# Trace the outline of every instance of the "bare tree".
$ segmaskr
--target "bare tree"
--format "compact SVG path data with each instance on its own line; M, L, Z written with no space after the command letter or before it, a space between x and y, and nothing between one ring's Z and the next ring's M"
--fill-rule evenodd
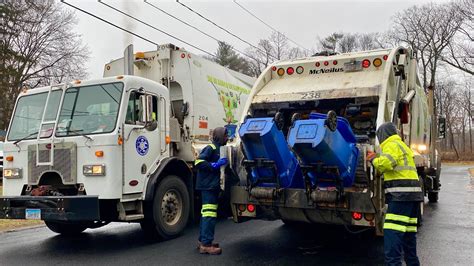
M462 24L459 28L454 38L454 41L449 44L446 51L443 55L442 60L446 63L454 67L471 75L474 75L474 2L471 0L463 0L458 2L454 2L453 5L459 16L462 20Z
M26 0L24 1L8 1L0 7L0 11L2 23L1 32L2 36L1 49L0 80L2 87L0 91L0 98L3 108L3 116L0 120L0 128L6 128L12 111L15 100L22 87L26 86L30 88L55 82L62 82L67 79L82 78L86 75L83 64L87 57L87 48L81 44L80 36L74 32L73 28L77 21L73 12L62 8L55 0L38 1Z
M425 89L429 86L435 89L436 73L443 53L446 48L452 41L454 36L461 26L463 21L454 5L450 3L444 4L439 4L430 3L420 6L414 6L396 14L393 27L392 38L400 43L408 45L413 48L421 67L423 80L423 85Z
M374 32L376 33L362 33L357 35L358 43L358 48L362 51L378 49L382 48L386 48L390 46L385 43L384 42L383 38L384 36L379 33Z
M358 49L358 45L357 41L358 37L356 34L347 33L346 32L340 40L338 46L338 51L342 53L345 53L354 51Z
M448 138L444 140L445 142L445 146L450 146L454 151L458 160L459 158L459 153L457 148L455 144L455 135L459 120L459 111L461 111L458 103L459 97L459 93L456 89L456 83L452 80L448 80L444 82L439 82L438 87L440 97L436 99L438 103L442 101L443 105L439 104L440 107L439 112L444 114L446 118L446 122L447 134Z
M344 34L345 33L337 33L335 32L322 39L319 39L319 44L323 50L327 50L329 51L336 52L338 45L341 39L343 38Z

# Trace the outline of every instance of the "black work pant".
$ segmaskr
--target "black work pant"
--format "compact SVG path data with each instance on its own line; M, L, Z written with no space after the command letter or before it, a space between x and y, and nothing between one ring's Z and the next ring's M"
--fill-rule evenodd
M215 227L217 220L217 214L218 202L219 190L202 190L201 192L202 200L202 204L200 226L200 232L199 241L204 245L211 245L214 239L214 235Z
M406 264L410 266L420 265L416 249L416 236L419 213L420 213L420 202L407 202L393 201L388 203L388 208L384 224L384 245L385 261L386 265L402 265L402 251L403 251Z

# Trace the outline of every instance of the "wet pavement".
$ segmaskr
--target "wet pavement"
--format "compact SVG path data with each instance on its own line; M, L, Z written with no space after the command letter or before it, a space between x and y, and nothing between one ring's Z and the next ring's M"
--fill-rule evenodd
M383 264L383 239L374 237L369 231L357 234L347 232L343 227L319 226L314 225L297 228L286 226L279 221L251 221L240 225L228 220L218 222L215 239L220 242L224 253L219 256L199 255L196 249L198 226L192 226L179 238L168 241L153 243L147 241L138 224L112 224L96 230L88 230L82 235L71 238L62 237L51 232L46 228L36 228L16 232L0 233L0 265L22 265L26 264L45 265L69 264L108 265L225 265L245 264L250 265L313 265L318 264L329 265L376 265ZM418 240L418 251L422 265L474 265L474 180L468 173L469 166L444 166L442 172L442 189L439 202L435 204L425 203L423 226L419 229Z

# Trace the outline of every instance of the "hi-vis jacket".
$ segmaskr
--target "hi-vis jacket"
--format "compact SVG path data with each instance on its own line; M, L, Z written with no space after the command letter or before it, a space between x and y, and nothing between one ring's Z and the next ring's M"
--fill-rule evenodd
M413 157L414 155L410 148L404 143L398 135L392 135L381 143L382 153L372 161L373 166L384 175L384 185L387 201L423 201L423 194Z
M220 170L213 169L210 164L219 161L220 155L219 148L220 146L214 143L207 146L203 149L194 163L197 169L196 188L198 190L220 190Z

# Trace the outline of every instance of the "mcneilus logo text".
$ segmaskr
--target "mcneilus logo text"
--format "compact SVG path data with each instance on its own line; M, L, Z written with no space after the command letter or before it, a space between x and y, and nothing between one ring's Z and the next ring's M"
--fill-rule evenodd
M329 73L338 72L342 72L345 70L341 67L342 68L336 68L332 67L334 68L324 69L313 69L309 71L309 74L318 74Z

